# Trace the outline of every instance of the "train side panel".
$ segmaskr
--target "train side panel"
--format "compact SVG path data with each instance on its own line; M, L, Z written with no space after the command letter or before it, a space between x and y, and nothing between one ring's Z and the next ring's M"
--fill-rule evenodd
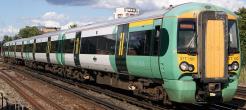
M85 54L80 54L80 60L82 68L92 69L101 71L114 72L114 71L110 63L109 55L101 55Z
M84 68L93 69L103 71L111 72L115 72L112 65L111 64L110 58L110 54L114 54L109 50L114 50L114 46L109 47L105 47L105 45L103 45L103 43L108 43L108 46L110 46L110 43L108 42L113 42L113 45L115 41L115 37L113 34L115 30L115 26L107 26L109 27L105 27L94 29L82 31L81 45L81 49L83 49L86 51L81 51L81 54L79 55L80 63L81 67ZM106 41L101 41L103 40L108 40ZM103 48L102 50L99 48ZM104 49L107 48L107 50ZM102 44L100 44L101 42ZM86 48L85 46L86 44Z

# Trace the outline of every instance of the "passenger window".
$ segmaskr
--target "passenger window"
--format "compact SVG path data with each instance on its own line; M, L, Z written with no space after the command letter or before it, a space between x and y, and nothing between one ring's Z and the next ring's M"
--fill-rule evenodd
M62 46L64 49L64 53L73 53L74 43L74 39L65 39L64 42L64 46Z
M82 38L81 43L81 54L95 54L110 55L114 54L115 50L115 34L112 34L108 35L96 36L90 37L86 37Z
M107 55L114 54L114 51L115 47L114 49L115 45L115 37L112 35L105 35L103 36L98 36L97 52L97 54L102 54Z
M27 48L26 44L23 44L23 52L26 52L26 46Z
M82 39L82 43L81 41L82 46L81 50L81 54L96 54L96 47L97 41L96 37L85 37L83 38Z
M22 45L17 45L16 52L21 52L21 49Z
M103 36L98 36L97 39L98 43L97 44L97 49L96 53L99 54L107 54L110 52L108 51L107 50L107 39Z
M9 48L10 52L12 52L12 46L11 45L9 46L10 50Z
M105 38L107 38L107 50L108 50L110 55L116 54L115 53L115 46L116 38L116 34L112 34L110 35L106 35Z
M19 45L16 45L16 52L19 52Z
M54 53L58 52L58 48L57 50L58 46L58 41L51 41L51 48L50 53Z
M28 44L28 52L31 52L32 54L33 44Z
M36 43L36 53L46 53L46 50L47 42L38 42L40 43Z

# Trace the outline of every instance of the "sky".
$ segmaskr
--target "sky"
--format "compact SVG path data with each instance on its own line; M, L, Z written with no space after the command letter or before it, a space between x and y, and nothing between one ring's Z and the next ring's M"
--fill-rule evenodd
M65 29L72 24L77 23L75 24L82 25L89 24L95 22L104 21L108 20L113 19L113 13L116 7L128 7L139 8L143 12L169 7L169 5L176 5L188 2L201 2L214 4L220 6L225 7L233 11L237 10L241 7L246 7L246 0L3 0L0 4L0 41L3 35L14 35L18 33L20 28L27 26L37 26L60 27Z

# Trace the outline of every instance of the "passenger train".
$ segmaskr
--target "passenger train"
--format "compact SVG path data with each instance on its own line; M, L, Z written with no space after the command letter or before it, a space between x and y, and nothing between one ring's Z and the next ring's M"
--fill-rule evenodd
M237 88L240 70L240 52L239 37L237 23L237 16L232 12L226 9L209 4L199 3L187 3L151 12L147 12L138 16L131 17L97 23L71 29L54 32L28 38L20 39L4 43L3 53L5 61L24 65L34 69L48 71L66 77L83 81L91 81L100 84L108 85L120 89L128 90L138 96L153 100L166 102L168 101L180 103L219 103L231 101L235 94Z

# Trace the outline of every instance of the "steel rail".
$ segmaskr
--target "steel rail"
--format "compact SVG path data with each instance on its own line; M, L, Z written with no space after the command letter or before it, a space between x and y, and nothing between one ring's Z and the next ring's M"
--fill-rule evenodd
M11 80L6 76L1 73L3 73L1 69L0 71L1 72L0 75L1 80L2 79L12 87L16 90L14 91L16 91L28 102L32 105L35 110L42 110L46 109L42 106L36 101L34 101L32 97L26 93L18 86L14 83L11 81L13 80Z
M57 104L52 101L46 97L42 95L38 92L34 90L30 87L24 84L20 81L13 77L9 75L7 75L9 74L2 70L0 71L3 73L13 81L15 81L23 87L28 90L32 93L33 93L48 104L52 106L58 110L66 110L64 108Z

